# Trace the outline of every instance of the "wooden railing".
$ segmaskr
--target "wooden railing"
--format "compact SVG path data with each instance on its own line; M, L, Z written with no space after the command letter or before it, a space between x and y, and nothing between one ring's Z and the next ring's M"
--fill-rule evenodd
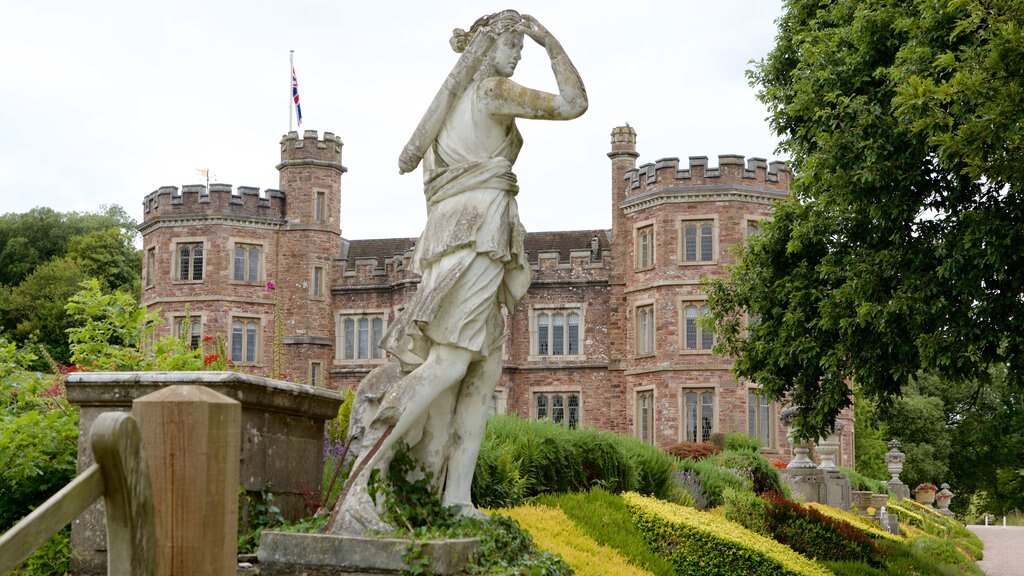
M156 572L156 540L153 496L146 463L143 455L140 429L133 417L127 413L109 412L100 415L93 424L90 439L95 462L71 482L0 537L0 574L5 574L15 569L37 549L102 496L105 505L108 548L108 575L153 576Z

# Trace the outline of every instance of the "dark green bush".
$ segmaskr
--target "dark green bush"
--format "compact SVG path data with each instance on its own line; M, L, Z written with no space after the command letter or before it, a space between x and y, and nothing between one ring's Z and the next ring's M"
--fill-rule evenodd
M656 448L629 437L591 429L569 429L554 423L524 420L513 416L500 416L490 419L478 459L473 485L473 498L476 503L485 507L515 506L531 496L550 493L585 491L594 486L600 486L612 492L629 490L664 497L670 493L673 459Z

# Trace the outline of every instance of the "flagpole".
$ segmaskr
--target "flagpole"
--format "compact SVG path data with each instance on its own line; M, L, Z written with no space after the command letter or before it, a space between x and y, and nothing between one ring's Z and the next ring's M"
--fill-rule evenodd
M289 104L289 134L292 130L293 116L292 108L293 104L292 73L294 69L293 56L294 58L294 50L290 50L290 54L289 61L290 65L289 76L289 94L288 98Z

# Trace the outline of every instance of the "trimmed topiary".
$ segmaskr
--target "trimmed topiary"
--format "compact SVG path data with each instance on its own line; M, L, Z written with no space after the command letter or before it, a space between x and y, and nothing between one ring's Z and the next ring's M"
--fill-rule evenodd
M815 559L827 561L849 561L862 562L875 566L879 565L879 548L871 538L862 530L848 523L825 515L813 508L808 508L787 499L777 493L768 493L764 496L768 529L774 539L796 551Z

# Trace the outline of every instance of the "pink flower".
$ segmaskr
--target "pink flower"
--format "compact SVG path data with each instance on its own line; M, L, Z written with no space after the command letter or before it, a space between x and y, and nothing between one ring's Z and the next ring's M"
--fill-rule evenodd
M276 285L271 281L267 281L266 284L266 289L269 291L273 291L276 289Z

